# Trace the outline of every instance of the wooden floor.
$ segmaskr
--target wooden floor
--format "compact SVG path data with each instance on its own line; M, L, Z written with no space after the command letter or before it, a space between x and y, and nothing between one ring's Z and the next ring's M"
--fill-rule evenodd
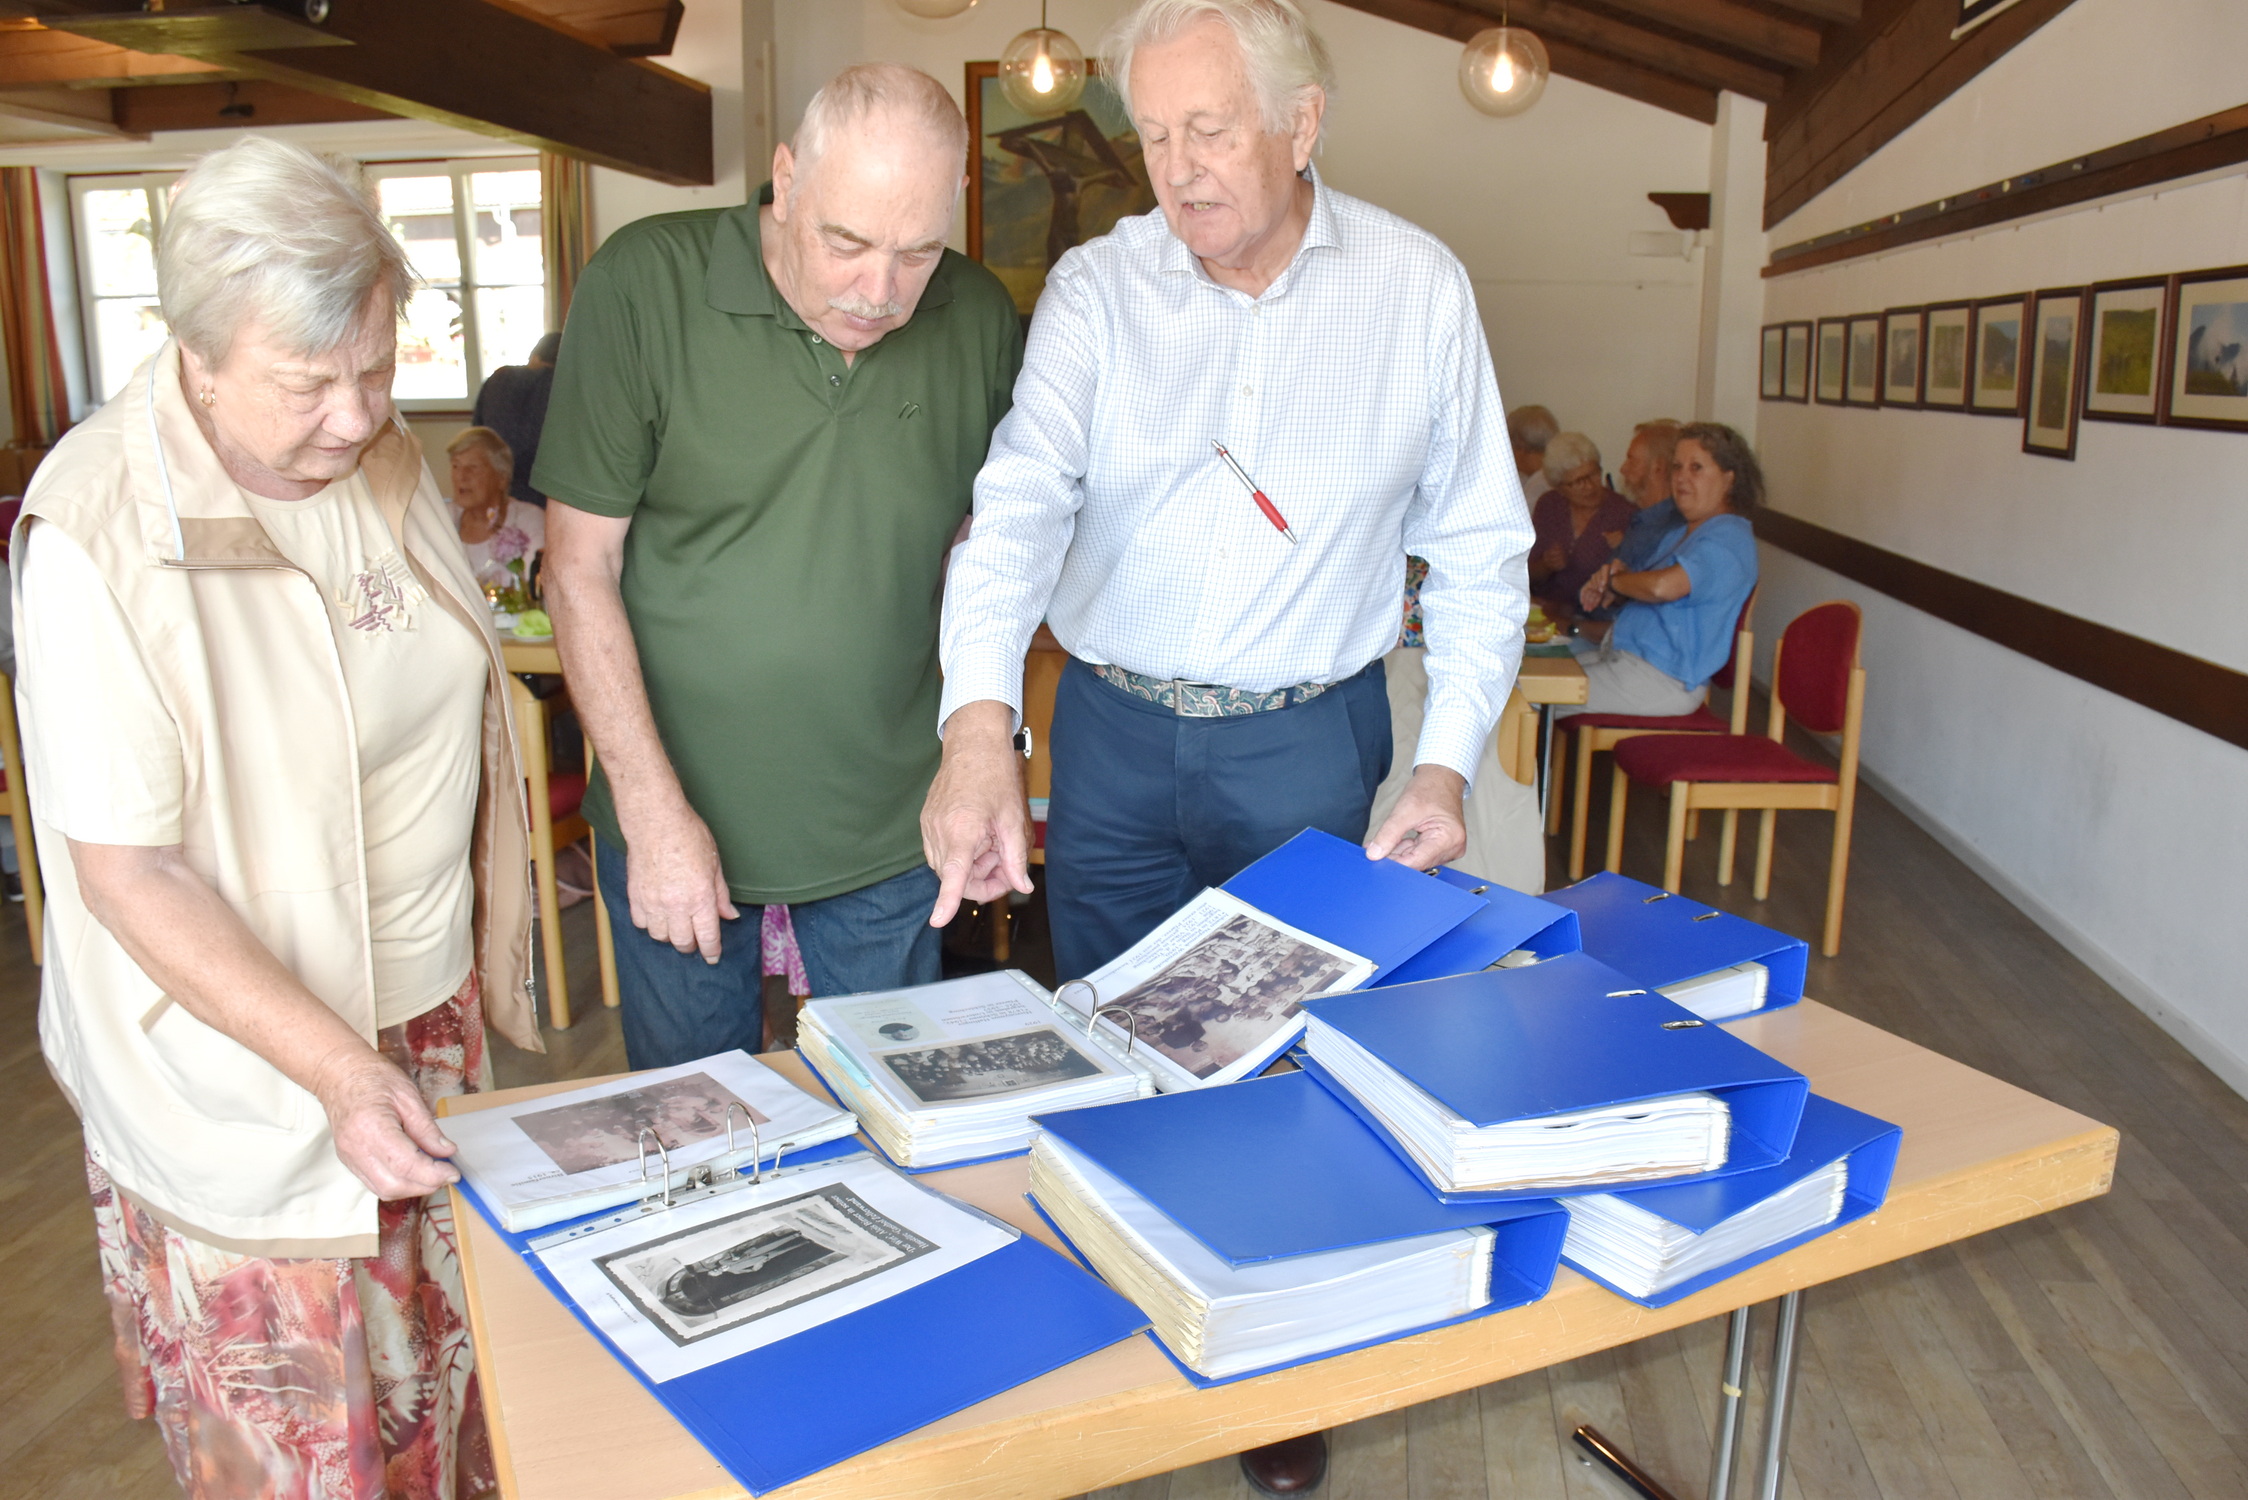
M2110 1196L1809 1293L1787 1495L1820 1500L2239 1500L2248 1494L2248 1105L1900 814L1869 792L1863 796L1843 955L1812 961L1809 990L1827 1003L2122 1128L2122 1159ZM37 1056L34 984L19 921L0 911L0 1095L10 1103L0 1198L0 1497L153 1497L176 1494L155 1432L120 1415L72 1118ZM1566 1434L1589 1420L1686 1500L1704 1493L1722 1324L1713 1323L1338 1430L1327 1500L1602 1500L1627 1494L1612 1477L1577 1460ZM1687 892L1802 935L1817 932L1829 821L1799 812L1783 816L1774 899L1764 907L1714 885L1714 835L1689 850ZM503 1083L613 1071L623 1065L613 1014L599 1009L586 909L565 914L572 982L584 1018L541 1059L498 1048ZM1101 1493L1101 1500L1248 1500L1236 1463L1227 1459ZM1633 804L1625 871L1651 880L1660 871L1661 810L1650 797ZM1018 962L1046 967L1037 904L1019 925Z

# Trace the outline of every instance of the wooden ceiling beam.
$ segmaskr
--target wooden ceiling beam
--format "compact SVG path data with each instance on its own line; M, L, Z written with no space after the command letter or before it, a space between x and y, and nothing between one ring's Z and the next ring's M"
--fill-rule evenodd
M333 0L324 31L349 45L308 46L214 56L203 60L235 72L399 115L441 123L677 185L708 185L714 178L711 96L708 86L644 60L620 57L589 37L497 0ZM118 0L17 0L51 16L113 12Z
M1854 24L1862 19L1863 9L1862 0L1765 0L1766 4L1823 21L1846 25Z
M1540 31L1555 73L1706 123L1715 122L1717 103L1716 89ZM1493 24L1493 17L1444 0L1337 0L1341 5L1464 43ZM1527 20L1521 5L1515 4L1512 15Z
M51 87L96 88L126 87L180 78L203 79L225 73L217 64L204 60L138 52L38 27L35 23L0 21L0 88Z
M116 124L133 134L145 135L161 131L271 126L390 119L391 113L342 99L256 79L237 82L180 84L168 87L121 89L114 94ZM226 114L221 111L247 109L249 113Z
M506 4L594 37L619 56L650 57L667 55L672 49L684 12L683 0L500 0Z
M1787 20L1728 0L1602 0L1608 7L1658 22L1722 46L1731 47L1792 69L1814 66L1820 58L1823 35L1817 27Z
M1567 0L1453 0L1481 15L1486 26L1503 17L1536 33L1550 47L1559 39L1621 61L1636 64L1712 89L1727 89L1769 102L1780 97L1786 85L1786 75L1751 62L1585 10Z

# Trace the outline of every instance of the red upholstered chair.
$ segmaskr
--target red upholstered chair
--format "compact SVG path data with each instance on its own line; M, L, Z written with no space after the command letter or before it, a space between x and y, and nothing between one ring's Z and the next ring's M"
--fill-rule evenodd
M1753 617L1758 591L1753 587L1738 616L1732 654L1711 680L1713 686L1730 692L1730 718L1721 719L1705 704L1690 714L1677 716L1637 716L1613 713L1581 713L1558 720L1560 728L1575 737L1575 782L1569 868L1571 881L1583 879L1592 775L1592 756L1639 736L1661 734L1744 735L1747 727L1748 696L1736 677L1740 663L1753 660ZM1737 826L1737 810L1726 811L1721 838L1721 864L1729 884ZM1561 798L1557 795L1550 801L1557 821Z
M1859 761L1865 675L1859 663L1863 619L1855 603L1832 600L1809 609L1789 624L1774 657L1771 707L1766 736L1652 735L1631 740L1615 749L1607 869L1619 869L1628 786L1632 780L1671 788L1670 822L1663 885L1673 892L1679 889L1688 816L1701 808L1762 809L1754 889L1758 901L1768 896L1776 812L1782 808L1831 810L1835 815L1822 954L1837 954ZM1817 734L1841 736L1838 768L1804 759L1784 746L1789 721ZM1723 849L1721 882L1730 882L1732 848Z

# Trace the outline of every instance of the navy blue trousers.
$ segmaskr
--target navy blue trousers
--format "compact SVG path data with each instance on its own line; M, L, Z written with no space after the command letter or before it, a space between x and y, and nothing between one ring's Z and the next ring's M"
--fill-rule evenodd
M1069 662L1060 682L1050 739L1053 767L1046 839L1046 886L1057 974L1064 981L1088 974L1130 947L1205 887L1219 884L1309 826L1355 842L1366 836L1372 801L1392 758L1391 721L1383 667L1380 660L1311 701L1268 712L1227 718L1188 718L1109 686L1080 661Z
M622 1029L629 1067L637 1070L676 1064L734 1048L757 1054L763 1046L761 906L738 904L739 917L721 921L721 960L715 965L651 937L631 923L627 877L628 855L604 839L596 842L597 878L610 913L619 982ZM791 920L814 996L821 997L931 983L941 978L941 933L927 924L938 890L937 876L924 864L868 887L791 907Z

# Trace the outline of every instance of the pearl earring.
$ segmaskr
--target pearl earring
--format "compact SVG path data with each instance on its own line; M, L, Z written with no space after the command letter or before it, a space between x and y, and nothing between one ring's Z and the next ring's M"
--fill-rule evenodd
M215 400L212 388L206 385L198 394L198 398L205 407L213 406Z

